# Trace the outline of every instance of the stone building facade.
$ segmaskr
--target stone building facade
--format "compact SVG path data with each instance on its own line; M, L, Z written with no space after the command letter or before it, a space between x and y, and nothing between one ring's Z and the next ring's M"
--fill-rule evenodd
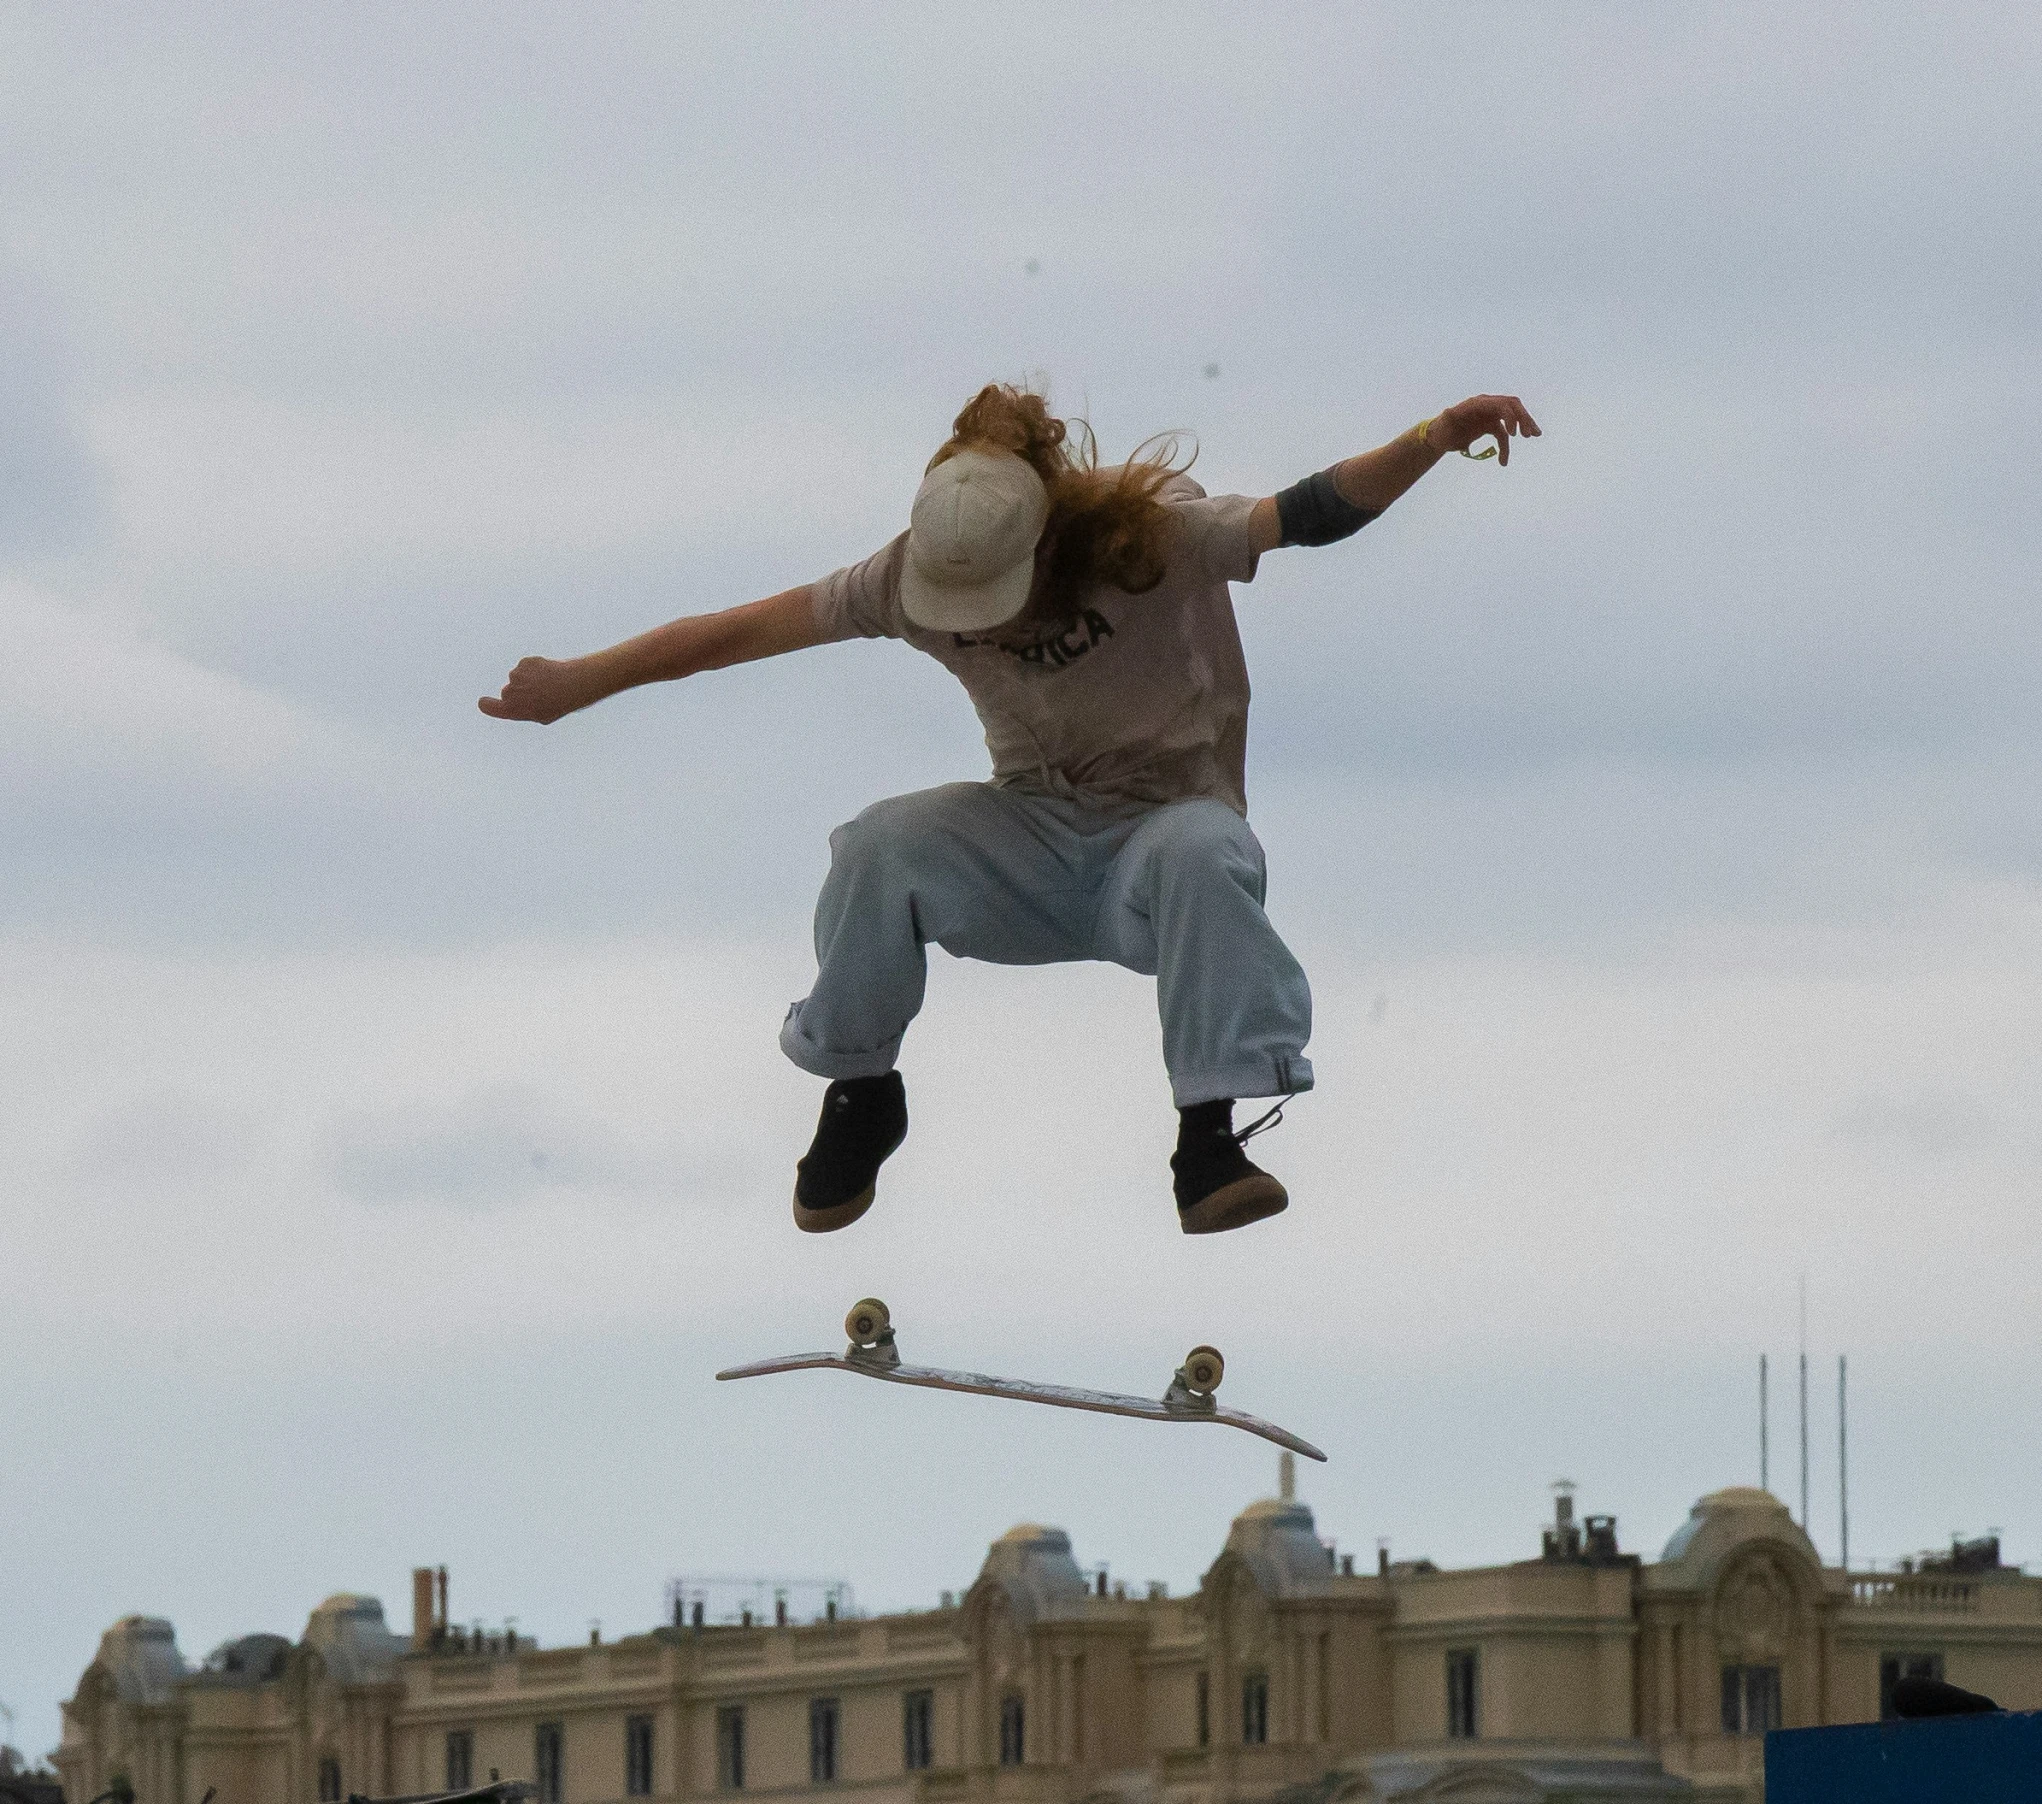
M1448 1572L1421 1561L1356 1572L1318 1540L1308 1507L1287 1495L1244 1510L1195 1594L1131 1596L1085 1580L1063 1531L1024 1524L995 1541L971 1590L942 1610L794 1625L665 1627L609 1643L554 1648L448 1631L424 1573L410 1637L390 1632L377 1600L342 1594L318 1606L300 1642L249 1635L188 1668L164 1620L130 1616L108 1630L66 1710L59 1765L74 1804L125 1774L142 1804L269 1804L428 1792L497 1775L535 1779L543 1804L847 1794L859 1804L1286 1804L1691 1800L1760 1804L1764 1728L1876 1719L1896 1673L1933 1672L2020 1709L2042 1706L2042 1581L1972 1554L1906 1573L1864 1578L1825 1567L1782 1503L1759 1489L1706 1496L1654 1562L1621 1552L1609 1517L1576 1522L1564 1498L1538 1559Z

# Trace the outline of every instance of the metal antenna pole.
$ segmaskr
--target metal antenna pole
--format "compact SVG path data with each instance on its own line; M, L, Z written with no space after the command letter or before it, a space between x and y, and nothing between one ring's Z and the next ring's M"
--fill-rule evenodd
M1847 1574L1849 1567L1848 1448L1847 1433L1847 1376L1846 1357L1839 1353L1838 1365L1839 1506L1840 1514L1841 1565Z
M1806 1345L1806 1273L1800 1279L1799 1423L1800 1439L1800 1522L1805 1535L1809 1531L1808 1363Z
M1769 1416L1768 1393L1768 1356L1762 1353L1759 1365L1761 1488L1769 1491Z

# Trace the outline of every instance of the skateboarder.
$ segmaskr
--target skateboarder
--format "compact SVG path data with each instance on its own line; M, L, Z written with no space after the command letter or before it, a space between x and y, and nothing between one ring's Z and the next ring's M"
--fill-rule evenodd
M815 1139L797 1167L793 1215L805 1232L838 1230L871 1207L879 1168L905 1138L908 1111L895 1057L924 996L927 945L1006 965L1102 959L1157 977L1165 1059L1180 1120L1171 1173L1181 1228L1189 1234L1231 1230L1285 1209L1285 1187L1247 1158L1231 1112L1237 1099L1283 1099L1312 1087L1307 979L1264 915L1264 854L1246 820L1245 753L1249 686L1228 584L1253 580L1260 556L1280 546L1334 544L1373 520L1440 458L1489 437L1506 465L1513 436L1540 432L1515 396L1477 396L1269 497L1206 496L1162 440L1123 466L1098 467L1088 430L1068 428L1036 393L994 384L972 398L926 470L906 531L867 559L810 584L719 613L686 617L588 657L520 660L487 715L546 724L624 689L858 636L897 638L934 657L962 681L985 727L993 777L879 801L836 832L816 918L817 982L788 1012L779 1041L791 1061L828 1082Z

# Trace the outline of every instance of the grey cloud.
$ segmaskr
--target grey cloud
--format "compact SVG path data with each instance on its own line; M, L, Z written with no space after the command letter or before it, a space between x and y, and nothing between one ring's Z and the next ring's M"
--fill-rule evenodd
M350 1116L332 1126L326 1154L328 1173L341 1192L362 1201L383 1204L427 1202L474 1210L506 1206L550 1190L638 1190L660 1179L660 1163L603 1124L578 1116L525 1089L507 1088L476 1093L449 1105Z
M1863 1093L1831 1116L1830 1138L1881 1157L1894 1156L1924 1162L1945 1162L1987 1149L2003 1138L2003 1131L1991 1111L1973 1097L1957 1092L1933 1088L1895 1094Z
M79 1134L74 1151L76 1166L85 1176L154 1185L189 1183L230 1176L244 1169L267 1142L266 1130L247 1113L194 1094L167 1093L130 1099L97 1115Z
M103 521L103 476L79 426L70 357L53 299L42 285L0 262L0 560L14 563L74 551L93 538Z

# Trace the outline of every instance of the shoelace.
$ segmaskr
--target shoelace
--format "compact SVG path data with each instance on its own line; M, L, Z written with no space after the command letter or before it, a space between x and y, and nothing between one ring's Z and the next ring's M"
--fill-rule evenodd
M1254 1137L1280 1124L1288 1098L1286 1097L1246 1127L1232 1132L1232 1137L1238 1144L1243 1146Z

